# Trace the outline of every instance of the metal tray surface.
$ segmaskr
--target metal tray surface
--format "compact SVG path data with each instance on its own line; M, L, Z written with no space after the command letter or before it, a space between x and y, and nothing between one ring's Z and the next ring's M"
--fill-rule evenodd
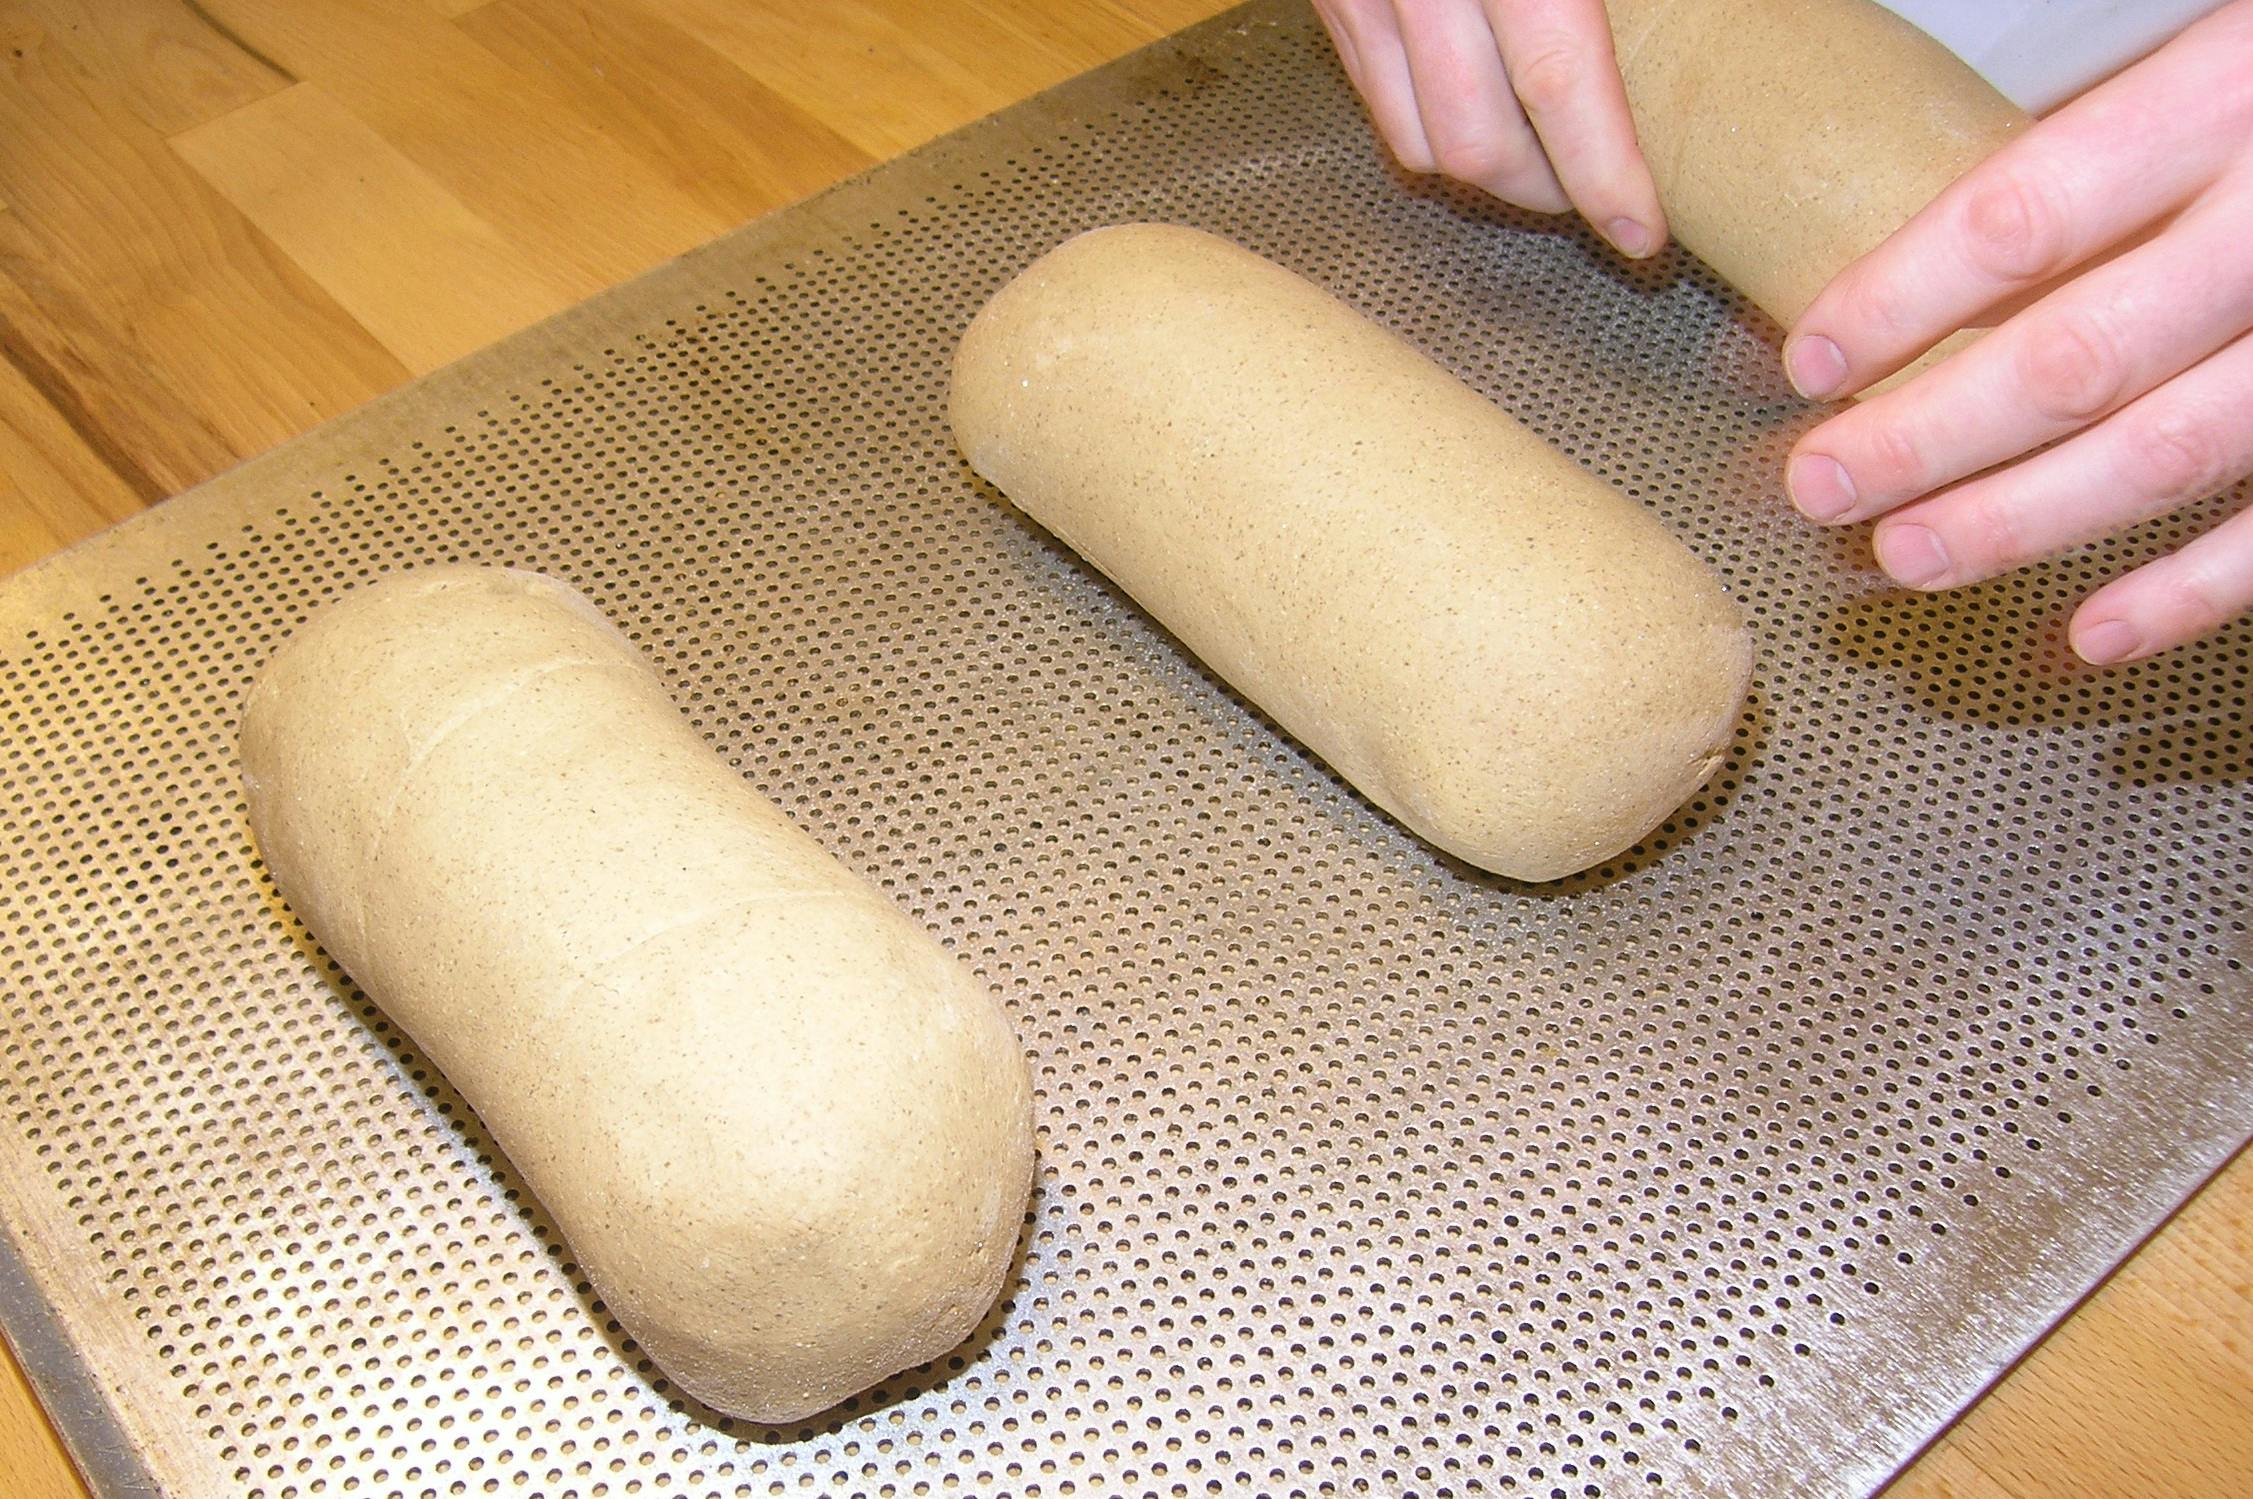
M2253 1129L2253 997L2247 986L2248 630L2121 672L2079 670L2061 644L2064 611L2097 580L2191 533L2177 520L1986 586L1928 598L1885 587L1860 544L1798 523L1778 492L1780 456L1815 417L1773 373L1774 331L1689 260L1629 269L1571 226L1528 219L1389 171L1309 16L1264 2L1139 54L740 233L312 435L10 582L0 592L0 1059L9 1323L98 1490L193 1495L549 1495L1858 1494L1878 1486L2211 1172ZM621 1336L473 1114L286 915L249 847L232 741L245 684L306 613L367 578L445 558L537 566L582 586L653 655L700 732L843 860L878 880L1003 994L1036 1065L1041 1160L1019 1278L970 1344L802 1429L756 1430L691 1406ZM943 421L950 349L987 294L1074 229L1145 217L1216 229L1333 287L1655 512L1725 576L1757 631L1757 683L1727 768L1640 849L1557 886L1527 887L1454 865L1374 811L965 470Z

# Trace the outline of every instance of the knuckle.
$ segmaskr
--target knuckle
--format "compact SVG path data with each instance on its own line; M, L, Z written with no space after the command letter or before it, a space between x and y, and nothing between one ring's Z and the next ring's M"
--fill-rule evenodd
M1971 257L1978 268L1997 279L2008 281L2042 281L2063 268L2070 254L2066 217L2054 190L2038 177L2021 171L1981 185L1970 195L1964 213Z
M2241 129L2253 128L2253 69L2228 66L2225 60L2224 65L2209 72L2215 89L2215 102L2225 120ZM2225 12L2206 23L2215 29L2209 56L2219 60L2244 57L2253 49L2253 8L2239 7Z
M1983 574L2004 570L2032 559L2016 508L2000 495L1965 495L1953 509L1951 530L1959 544L1952 548L1967 571Z
M1381 38L1392 23L1392 13L1382 0L1314 0L1314 9L1334 38L1341 38L1358 49L1373 38Z
M1869 449L1866 463L1858 466L1869 476L1868 488L1877 495L1905 497L1924 493L1932 487L1929 468L1916 434L1903 422L1877 425L1868 437Z
M1895 288L1871 274L1858 274L1848 286L1840 311L1846 325L1891 345L1912 337L1916 321L1914 309Z
M2226 123L2241 132L2253 130L2253 69L2239 68L2226 73L2219 86L2219 103ZM2249 37L2240 47L2253 47L2253 37Z
M2154 590L2160 616L2175 623L2177 628L2195 634L2227 619L2234 611L2227 602L2230 591L2202 560L2186 551L2175 555L2159 577Z
M2231 478L2220 432L2193 412L2177 409L2159 412L2135 425L2130 434L2128 458L2137 484L2157 499L2188 499L2222 487Z
M1530 179L1538 178L1526 143L1490 132L1448 134L1431 140L1431 150L1437 170L1448 177L1498 190L1523 189Z
M2129 369L2116 341L2095 318L2085 315L2063 315L2042 321L2030 330L2021 355L2020 373L2035 409L2054 422L2078 423L2091 419L2116 404L2126 384Z
M1401 166L1410 172L1420 174L1437 172L1442 169L1421 136L1412 134L1405 130L1389 130L1384 133L1387 142Z
M1515 164L1514 155L1491 138L1478 136L1449 136L1432 140L1432 156L1437 170L1450 178L1482 184L1507 178Z
M1551 116L1567 112L1582 92L1588 69L1585 54L1568 42L1550 39L1528 50L1523 59L1510 69L1511 84L1521 103L1532 116Z

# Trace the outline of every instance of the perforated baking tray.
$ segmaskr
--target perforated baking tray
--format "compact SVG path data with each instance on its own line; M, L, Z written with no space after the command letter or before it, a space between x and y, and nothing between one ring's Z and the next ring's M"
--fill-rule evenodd
M2070 600L2187 531L2165 526L1987 586L1926 599L1882 587L1855 544L1796 523L1776 489L1780 455L1813 418L1774 374L1773 333L1692 262L1625 268L1584 236L1390 174L1307 15L1262 3L1062 89L726 240L176 501L0 590L0 988L7 1323L96 1487L107 1494L982 1495L1859 1493L1875 1487L2236 1147L2253 1124L2253 996L2247 986L2248 632L2118 673L2076 669L2060 641ZM1041 1164L1018 1281L969 1345L803 1429L755 1430L691 1407L625 1342L472 1114L289 920L252 860L232 748L245 683L307 612L370 576L444 558L538 566L584 587L653 655L701 732L840 857L878 880L1002 992L1037 1066ZM1759 678L1726 770L1640 849L1553 888L1482 877L1409 838L1205 673L1133 607L973 480L947 440L941 394L958 330L1009 273L1076 228L1145 217L1203 225L1302 270L1400 331L1665 520L1724 575L1758 632Z

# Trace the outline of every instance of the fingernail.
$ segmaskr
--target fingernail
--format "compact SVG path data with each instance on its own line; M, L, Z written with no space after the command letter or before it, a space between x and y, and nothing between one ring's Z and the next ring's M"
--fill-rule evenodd
M1622 217L1610 221L1606 231L1611 242L1623 253L1632 258L1640 258L1650 253L1653 247L1651 230L1632 218Z
M1822 522L1834 522L1851 511L1859 496L1850 475L1836 460L1822 454L1805 454L1793 458L1787 466L1786 480L1787 490L1794 504L1809 518Z
M2126 621L2116 619L2099 622L2074 633L2073 648L2087 663L2105 665L2121 662L2142 653L2144 643L2140 632Z
M1938 585L1948 576L1953 563L1939 534L1922 525L1900 524L1881 528L1872 541L1880 564L1893 579L1913 587L1923 588Z
M1788 376L1795 389L1807 400L1825 400L1837 391L1846 379L1848 371L1843 354L1832 341L1819 335L1809 335L1789 341L1785 353L1785 363Z

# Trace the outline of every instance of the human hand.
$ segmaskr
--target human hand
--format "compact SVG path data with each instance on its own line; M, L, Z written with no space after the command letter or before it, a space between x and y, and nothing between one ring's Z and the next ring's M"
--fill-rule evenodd
M1892 237L1837 276L1796 323L1783 356L1794 386L1813 399L1847 395L1880 380L1956 329L2031 297L1983 338L1920 376L1827 420L1796 444L1785 473L1793 501L1813 519L1840 524L1880 516L1873 539L1879 564L1900 583L1931 590L1973 583L2209 495L2253 467L2253 2L2234 0L2146 59L2039 123L1957 181ZM2253 607L2253 510L2102 587L2080 605L2069 629L2074 650L2097 665L2132 660L2187 642Z
M1475 185L1511 203L1546 213L1577 208L1598 231L1630 257L1648 255L1664 245L1667 230L1655 187L1639 148L1614 53L1610 25L1600 0L1314 0L1351 81L1369 107L1379 132L1403 166L1414 172L1436 172Z

